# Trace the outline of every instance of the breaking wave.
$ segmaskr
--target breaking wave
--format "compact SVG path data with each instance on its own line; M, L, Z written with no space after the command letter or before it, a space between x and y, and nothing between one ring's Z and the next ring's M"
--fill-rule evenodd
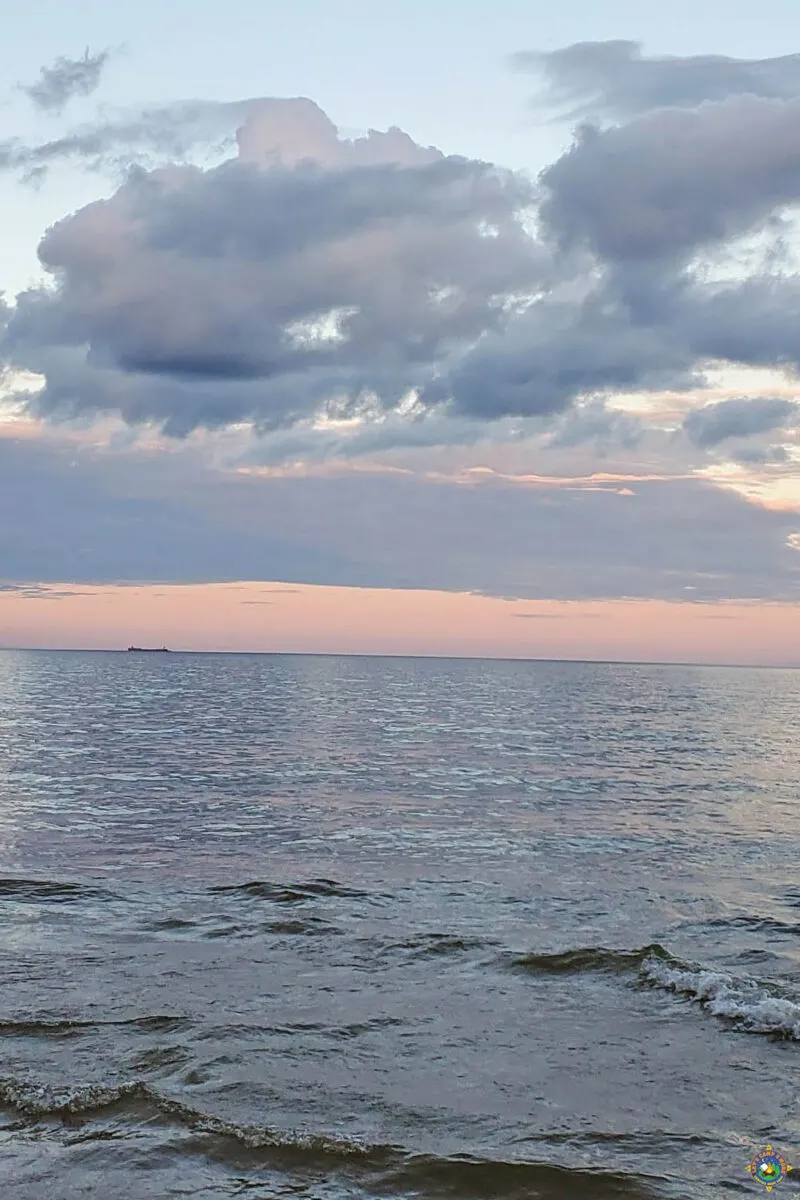
M781 986L746 976L737 976L681 961L656 942L634 950L621 950L602 947L573 949L551 954L530 954L513 958L510 965L515 969L540 974L565 974L592 971L632 975L640 984L659 988L698 1002L710 1014L729 1022L746 1032L800 1041L800 998Z
M650 984L699 1002L711 1015L728 1020L748 1032L771 1035L800 1042L800 1002L777 987L748 977L737 977L724 973L691 966L675 964L656 959L647 959L642 963L641 973Z
M245 1151L250 1163L317 1177L320 1171L345 1175L349 1182L367 1184L371 1195L418 1195L487 1198L501 1195L508 1200L558 1200L566 1195L583 1200L645 1200L659 1193L662 1179L599 1168L562 1166L551 1162L492 1159L468 1154L447 1156L413 1153L396 1146L310 1132L278 1130L265 1126L241 1126L168 1098L139 1080L113 1087L96 1086L58 1091L0 1077L0 1105L12 1109L29 1122L60 1119L72 1128L76 1117L87 1120L125 1114L132 1122L152 1124L154 1118L178 1124L195 1136L183 1148L219 1159L230 1158L240 1164Z

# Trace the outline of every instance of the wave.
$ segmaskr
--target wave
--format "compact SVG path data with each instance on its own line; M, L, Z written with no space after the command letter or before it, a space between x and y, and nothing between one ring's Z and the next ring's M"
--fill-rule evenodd
M197 1036L199 1042L211 1040L215 1042L224 1037L238 1037L248 1034L291 1035L298 1034L312 1034L336 1040L345 1040L393 1027L401 1027L406 1024L405 1019L386 1016L368 1019L363 1021L340 1025L334 1025L313 1021L290 1022L272 1025L241 1023L216 1026L199 1032Z
M330 879L316 879L305 883L290 885L282 885L265 881L253 881L237 885L223 885L211 887L209 891L215 894L232 894L279 903L297 903L320 897L366 898L368 893L348 887Z
M548 954L530 954L510 959L512 968L536 973L564 974L594 971L632 975L640 984L659 988L698 1002L706 1011L746 1032L800 1041L800 998L777 985L747 976L739 977L678 959L656 942L640 948L629 950L589 947Z
M284 936L340 936L343 931L317 917L307 917L303 919L286 920L269 922L264 928L266 932Z
M491 944L483 939L461 937L457 935L440 932L430 932L413 935L401 941L388 944L381 948L381 954L390 954L396 951L409 951L413 957L422 957L453 954L486 947Z
M787 936L800 934L800 922L787 922L772 918L744 914L736 917L718 919L707 922L708 927L715 928L749 929L755 932L766 934L786 935Z
M653 959L644 961L641 970L643 976L649 983L698 1002L713 1015L727 1020L748 1032L770 1035L800 1042L800 1002L787 995L776 986L748 977L742 978L696 966L679 965Z
M627 973L640 967L649 958L668 961L674 961L666 949L656 942L638 949L630 950L611 949L604 947L587 947L546 954L534 953L513 957L510 964L514 968L538 973L563 974L596 971Z
M253 1165L268 1166L300 1175L338 1172L368 1185L370 1194L387 1195L407 1194L480 1198L502 1196L510 1200L557 1200L566 1195L583 1200L645 1200L659 1194L661 1179L598 1168L566 1167L549 1162L494 1159L472 1155L442 1156L410 1153L401 1147L312 1132L278 1130L270 1127L238 1125L166 1097L140 1080L116 1086L94 1086L58 1091L0 1076L0 1105L11 1108L30 1122L59 1119L72 1126L76 1117L86 1120L125 1113L132 1119L152 1126L154 1119L171 1121L190 1131L195 1137L182 1143L185 1149L235 1163L240 1170L244 1151Z
M192 1023L187 1018L159 1015L119 1020L102 1020L90 1021L64 1018L51 1020L0 1020L0 1037L52 1037L61 1038L80 1035L92 1030L109 1027L128 1028L146 1033L175 1032L186 1028Z
M342 930L319 917L307 913L294 915L265 922L261 920L246 925L232 919L226 921L217 914L217 923L213 923L208 919L201 921L194 921L177 918L168 918L144 923L142 927L145 931L161 935L172 935L206 940L255 938L267 933L282 936L340 936Z
M12 878L0 878L0 900L6 900L26 902L43 902L58 903L73 902L86 899L99 900L109 900L117 898L105 889L84 885L53 881Z

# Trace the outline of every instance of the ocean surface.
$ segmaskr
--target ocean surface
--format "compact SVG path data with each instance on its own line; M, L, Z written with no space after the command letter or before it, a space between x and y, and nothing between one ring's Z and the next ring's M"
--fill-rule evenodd
M9 1200L213 1198L581 1198L714 1197L764 1194L746 1164L769 1142L799 1167L778 1190L796 1196L800 1171L800 672L590 664L277 656L2 652L0 661L0 1193Z

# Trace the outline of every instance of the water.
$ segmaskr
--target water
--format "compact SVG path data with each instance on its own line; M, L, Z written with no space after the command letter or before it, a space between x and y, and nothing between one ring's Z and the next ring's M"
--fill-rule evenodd
M728 669L396 659L4 652L0 658L0 1177L12 1199L227 1197L708 1197L761 1192L745 1165L768 1141L800 1164L800 892L798 815L800 672Z

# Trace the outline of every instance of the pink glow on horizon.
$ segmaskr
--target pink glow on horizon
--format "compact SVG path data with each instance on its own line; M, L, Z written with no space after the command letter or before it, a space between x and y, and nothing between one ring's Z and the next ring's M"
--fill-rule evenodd
M470 594L242 582L225 584L106 586L54 585L38 594L0 591L0 642L5 647L119 649L132 643L192 650L555 658L800 665L800 605L753 602L706 604L621 600L577 602L507 600Z

